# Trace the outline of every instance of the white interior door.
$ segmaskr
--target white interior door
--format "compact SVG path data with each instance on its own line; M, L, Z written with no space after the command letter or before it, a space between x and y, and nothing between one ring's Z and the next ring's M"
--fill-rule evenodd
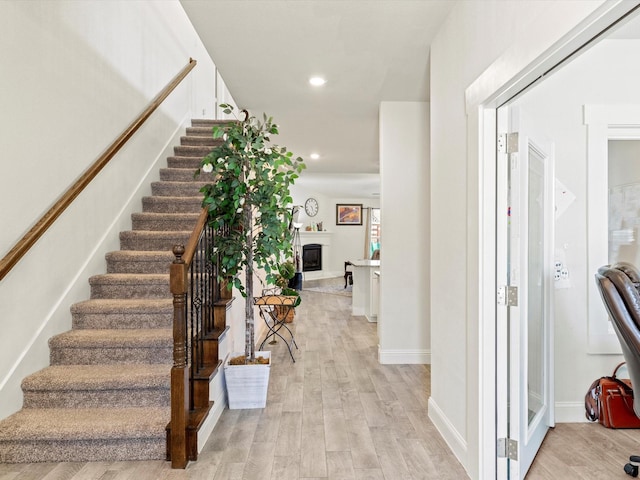
M497 276L499 280L497 318L497 340L498 458L497 465L498 477L513 480L524 478L550 426L553 426L552 339L551 331L553 312L552 292L553 272L554 178L553 144L537 131L516 107L504 107L498 110L499 130L506 125L508 132L499 142L501 151L498 155L498 245Z

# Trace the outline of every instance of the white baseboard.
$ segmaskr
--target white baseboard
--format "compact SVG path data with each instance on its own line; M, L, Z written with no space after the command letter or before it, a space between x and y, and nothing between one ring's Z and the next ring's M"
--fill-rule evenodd
M382 364L431 364L431 350L383 350L378 347L378 361Z
M555 423L579 423L588 422L585 415L585 407L584 402L555 402Z
M209 413L204 423L198 433L198 452L200 453L214 429L227 404L226 392L224 384L224 376L222 372L219 372L210 384L211 392L210 399L214 401L213 409Z
M428 416L449 447L465 469L468 461L468 452L467 443L463 436L461 435L449 421L433 399L431 396L428 401Z

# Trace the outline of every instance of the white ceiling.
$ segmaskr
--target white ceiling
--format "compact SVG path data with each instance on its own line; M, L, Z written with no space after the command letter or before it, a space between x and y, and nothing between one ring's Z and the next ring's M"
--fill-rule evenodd
M299 186L311 186L326 195L349 198L370 196L379 191L378 110L381 101L426 101L429 97L429 53L430 43L455 2L450 0L181 0L182 5L209 52L239 107L249 109L256 117L264 112L273 117L282 132L274 140L305 160L308 168L297 182ZM324 76L328 82L322 87L311 87L307 80L314 75ZM313 151L321 154L319 161L308 158Z

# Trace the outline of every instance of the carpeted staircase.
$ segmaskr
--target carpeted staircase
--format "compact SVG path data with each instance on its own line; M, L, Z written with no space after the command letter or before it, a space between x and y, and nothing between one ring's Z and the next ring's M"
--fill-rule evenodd
M91 299L71 306L73 329L50 339L50 366L24 379L22 386L24 396L23 409L0 422L0 463L165 459L166 454L166 428L170 418L170 371L172 364L172 298L169 288L169 265L173 260L172 247L179 243L186 244L200 212L202 195L199 190L209 178L201 176L195 181L193 175L201 160L218 141L212 139L212 127L217 121L194 120L165 168L160 170L160 181L152 183L152 196L143 198L143 211L132 215L132 231L120 232L121 250L107 254L107 273L90 277Z

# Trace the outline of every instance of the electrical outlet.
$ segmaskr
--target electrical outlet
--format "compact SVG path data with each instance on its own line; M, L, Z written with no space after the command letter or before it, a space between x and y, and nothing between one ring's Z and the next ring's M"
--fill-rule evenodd
M556 260L554 263L554 281L558 281L562 278L561 273L565 267L561 261Z
M570 284L569 273L568 267L560 260L556 260L554 263L554 269L553 273L554 281L554 285L556 289L565 289L570 288Z

